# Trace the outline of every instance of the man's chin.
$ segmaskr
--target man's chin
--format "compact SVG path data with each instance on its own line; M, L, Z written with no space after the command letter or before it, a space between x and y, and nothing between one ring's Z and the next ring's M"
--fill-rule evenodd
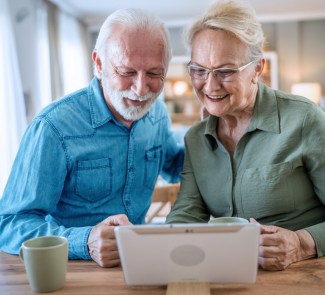
M124 104L124 108L123 112L120 112L120 115L126 120L131 121L135 121L140 119L144 117L149 111L153 105L155 101L155 100L140 101L136 101L128 99L124 99L123 104ZM140 102L140 104L133 105L129 105L125 102L131 102L129 101L136 102Z
M123 114L121 114L124 118L125 119L129 121L134 121L138 120L142 118L148 113L152 106L152 104L150 103L148 103L143 106L145 107L130 107L126 110L124 110Z

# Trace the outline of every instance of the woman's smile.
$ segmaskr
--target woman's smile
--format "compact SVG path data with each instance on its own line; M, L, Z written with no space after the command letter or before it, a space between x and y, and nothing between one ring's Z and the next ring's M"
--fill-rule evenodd
M224 95L211 95L205 94L205 97L211 101L215 102L219 102L224 100L225 99L229 96L228 94Z

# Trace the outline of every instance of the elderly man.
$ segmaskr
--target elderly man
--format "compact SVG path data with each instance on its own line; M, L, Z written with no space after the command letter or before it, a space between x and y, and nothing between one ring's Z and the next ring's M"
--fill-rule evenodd
M183 148L178 146L170 129L170 120L164 103L157 99L161 91L171 55L170 45L166 29L158 18L145 11L130 9L118 10L108 17L101 29L92 56L94 63L95 76L88 87L71 94L45 108L31 123L23 139L0 204L0 249L7 252L17 254L21 243L26 239L46 235L63 235L69 239L69 259L93 259L104 268L119 265L119 258L113 229L115 225L136 224L143 223L151 201L151 197L157 177L160 173L168 182L179 182L179 173L183 164Z

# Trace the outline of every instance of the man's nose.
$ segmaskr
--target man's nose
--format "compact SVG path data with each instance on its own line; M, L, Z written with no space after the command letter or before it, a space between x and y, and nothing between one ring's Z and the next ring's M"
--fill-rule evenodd
M149 91L148 78L145 74L146 73L138 73L138 74L135 78L133 83L131 87L131 90L135 92L138 96L142 96L146 95Z

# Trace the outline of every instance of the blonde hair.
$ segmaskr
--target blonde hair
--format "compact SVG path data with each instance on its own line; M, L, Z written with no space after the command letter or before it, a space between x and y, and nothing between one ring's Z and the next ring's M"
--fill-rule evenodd
M189 29L187 35L188 44L191 45L197 33L207 29L218 30L222 30L230 33L237 37L241 41L248 46L249 51L249 55L248 57L250 61L262 59L263 55L264 35L261 25L257 20L255 10L252 8L240 2L231 0L220 0L208 10L206 14L195 22Z

